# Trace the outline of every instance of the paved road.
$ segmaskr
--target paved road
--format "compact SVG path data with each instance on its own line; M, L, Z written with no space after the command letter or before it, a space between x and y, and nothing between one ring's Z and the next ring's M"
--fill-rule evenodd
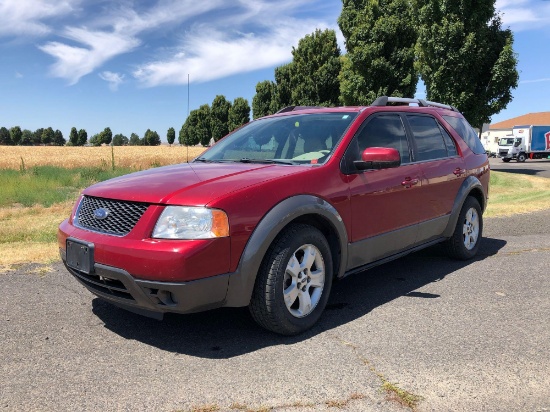
M532 175L550 178L550 159L543 159L531 160L529 159L522 163L513 160L507 163L503 162L501 158L490 158L490 165L492 170L513 173Z
M261 407L273 407L275 411L405 411L380 388L384 379L422 398L418 411L550 411L550 210L511 218L486 220L486 234L478 260L466 263L451 261L435 247L344 280L334 286L328 309L316 328L297 338L278 337L255 326L245 309L225 309L185 316L169 316L162 322L146 319L113 307L93 297L57 264L47 274L42 266L28 265L0 275L0 337L2 360L0 367L0 408L4 411L207 411L268 410Z

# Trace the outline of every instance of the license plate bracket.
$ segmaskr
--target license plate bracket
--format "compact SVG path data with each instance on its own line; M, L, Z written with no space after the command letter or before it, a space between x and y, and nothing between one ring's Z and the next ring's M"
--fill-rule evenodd
M81 241L76 239L68 238L66 241L66 264L71 268L77 270L86 274L90 274L94 269L94 244L92 243Z

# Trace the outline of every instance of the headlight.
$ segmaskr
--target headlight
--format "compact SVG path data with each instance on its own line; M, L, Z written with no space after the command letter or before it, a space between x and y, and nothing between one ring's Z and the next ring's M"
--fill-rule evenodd
M201 239L223 237L229 236L229 225L227 216L225 211L201 207L167 206L162 213L155 226L152 236L153 238L174 239Z

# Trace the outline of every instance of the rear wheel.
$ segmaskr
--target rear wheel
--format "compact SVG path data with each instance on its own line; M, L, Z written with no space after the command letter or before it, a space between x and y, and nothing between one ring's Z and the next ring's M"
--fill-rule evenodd
M316 323L325 307L327 302L331 287L333 274L331 253L327 240L319 230L311 226L303 224L295 224L290 226L278 236L267 252L258 274L249 309L256 322L263 327L272 331L285 335L295 335L308 329Z
M483 223L481 208L478 200L471 196L468 196L463 205L454 231L452 236L446 241L445 245L448 255L454 258L462 260L467 260L473 258L477 253L482 235Z

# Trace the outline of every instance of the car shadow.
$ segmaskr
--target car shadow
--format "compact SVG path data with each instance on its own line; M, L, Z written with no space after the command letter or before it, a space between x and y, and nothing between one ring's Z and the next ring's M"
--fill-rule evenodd
M353 321L367 314L376 308L402 296L431 299L438 298L438 295L416 291L429 283L441 281L448 275L477 261L483 260L498 253L506 244L505 240L490 238L484 238L476 259L466 262L453 260L446 257L441 247L435 246L394 261L354 275L334 283L329 301L324 313L318 323L310 330L298 336L286 337L264 330L253 321L246 308L223 308L200 313L183 315L167 314L162 322L128 312L97 298L92 301L93 313L103 321L106 328L125 338L139 341L166 351L198 357L216 359L223 359L238 356L270 346L291 344L302 341L323 332Z
M522 174L527 175L536 176L543 172L545 172L545 169L538 169L516 168L494 168L493 171L508 173L518 174Z

